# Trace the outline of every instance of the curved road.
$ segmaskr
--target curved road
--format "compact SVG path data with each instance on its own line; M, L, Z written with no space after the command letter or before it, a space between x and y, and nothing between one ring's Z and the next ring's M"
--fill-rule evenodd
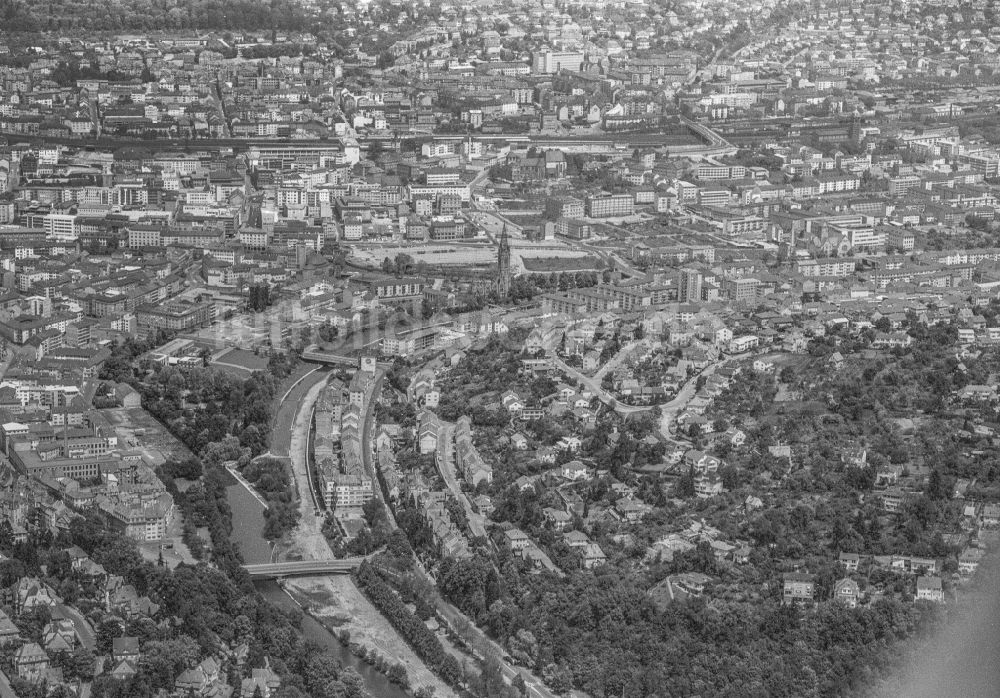
M567 365L553 353L550 358L555 365L567 375L581 383L595 395L600 401L620 414L625 415L649 411L652 407L646 406L632 406L621 403L601 386L600 381L587 376L576 369Z
M677 416L686 406L695 395L698 378L702 376L706 378L712 375L718 367L724 365L729 359L727 359L711 364L702 371L689 379L673 399L661 406L660 432L665 438L672 438L670 427Z

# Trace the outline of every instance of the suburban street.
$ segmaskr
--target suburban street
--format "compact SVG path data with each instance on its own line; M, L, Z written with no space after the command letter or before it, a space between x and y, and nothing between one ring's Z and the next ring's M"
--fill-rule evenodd
M622 404L602 387L599 380L587 376L564 362L553 354L551 358L554 364L568 376L582 384L597 396L599 400L620 414L627 415L650 410L649 406L633 406Z
M382 383L384 376L384 370L376 369L375 377L366 395L364 419L362 429L362 452L363 464L365 471L372 479L375 496L379 498L384 507L388 508L388 504L385 500L381 489L378 485L378 480L375 466L372 461L372 429L375 423L374 410L377 399L381 392ZM394 517L390 516L388 518L392 526L396 526Z
M485 651L496 658L505 681L510 683L520 674L532 698L557 698L555 694L547 689L541 679L530 672L505 661L506 651L491 639L458 608L435 593L433 600L438 613L453 629L462 628L469 629L464 639L481 653ZM486 535L482 516L472 511L467 499L461 492L454 467L453 454L446 454L450 464L443 468L442 475L448 487L464 504L474 535ZM375 475L370 462L370 431L374 423L374 404L377 391L373 391L366 413L364 429L366 467L371 475ZM420 559L415 558L415 569L431 587L436 587L436 581L427 571ZM377 494L386 509L391 526L397 526L392 508L388 504L380 486L376 486ZM454 425L449 425L446 442L452 442ZM380 370L378 381L383 376Z
M673 437L669 428L697 392L696 388L699 377L703 376L707 378L713 374L718 367L726 363L727 359L710 365L701 372L688 380L674 398L661 406L660 431L663 436L669 438Z
M455 462L454 436L455 426L449 423L444 429L443 438L438 441L438 458L439 470L449 490L463 507L473 536L480 537L486 537L486 530L483 516L473 510L471 503L465 493L461 490L461 486L458 480Z

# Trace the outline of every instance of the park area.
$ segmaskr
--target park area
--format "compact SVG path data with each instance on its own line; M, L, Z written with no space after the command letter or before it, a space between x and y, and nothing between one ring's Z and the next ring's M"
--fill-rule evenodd
M235 376L245 378L254 372L268 370L268 355L264 353L258 355L251 351L235 348L228 348L213 356L210 362L210 366L229 372Z

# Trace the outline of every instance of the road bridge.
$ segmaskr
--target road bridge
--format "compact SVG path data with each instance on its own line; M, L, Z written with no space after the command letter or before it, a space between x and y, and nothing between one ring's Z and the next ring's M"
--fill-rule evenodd
M278 579L291 577L314 576L337 574L349 574L358 567L365 558L358 557L333 560L315 560L293 561L273 563L249 564L243 566L249 575L251 579Z
M358 357L352 357L338 354L331 352L324 352L314 347L312 348L307 348L301 355L302 360L306 361L348 366L357 367L359 361Z

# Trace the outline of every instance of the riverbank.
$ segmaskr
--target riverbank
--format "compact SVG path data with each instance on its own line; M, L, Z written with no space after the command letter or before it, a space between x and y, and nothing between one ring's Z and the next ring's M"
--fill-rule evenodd
M455 692L437 676L431 672L388 622L358 589L350 577L333 575L329 577L314 577L290 579L285 582L285 588L296 602L334 634L345 629L350 633L351 642L374 649L388 660L403 665L406 670L410 685L415 689L422 686L434 687L435 697L457 698Z
M313 408L325 386L325 379L310 386L301 399L289 430L289 443L288 452L300 515L298 524L292 533L283 540L281 558L292 560L329 560L335 557L322 532L323 517L317 515L317 507L313 500L307 460L308 434L311 424Z
M350 633L352 642L374 649L388 660L404 665L411 687L434 686L436 697L452 698L457 695L421 661L401 636L356 587L349 576L290 578L283 587L301 608L307 609L332 633L346 628ZM282 410L287 416L289 403L298 396L296 408L287 428L287 452L296 487L301 516L297 528L280 544L278 558L284 560L333 560L334 555L322 533L323 517L316 516L310 488L307 458L308 432L311 424L313 408L325 384L326 374L313 374L296 386L282 406Z

